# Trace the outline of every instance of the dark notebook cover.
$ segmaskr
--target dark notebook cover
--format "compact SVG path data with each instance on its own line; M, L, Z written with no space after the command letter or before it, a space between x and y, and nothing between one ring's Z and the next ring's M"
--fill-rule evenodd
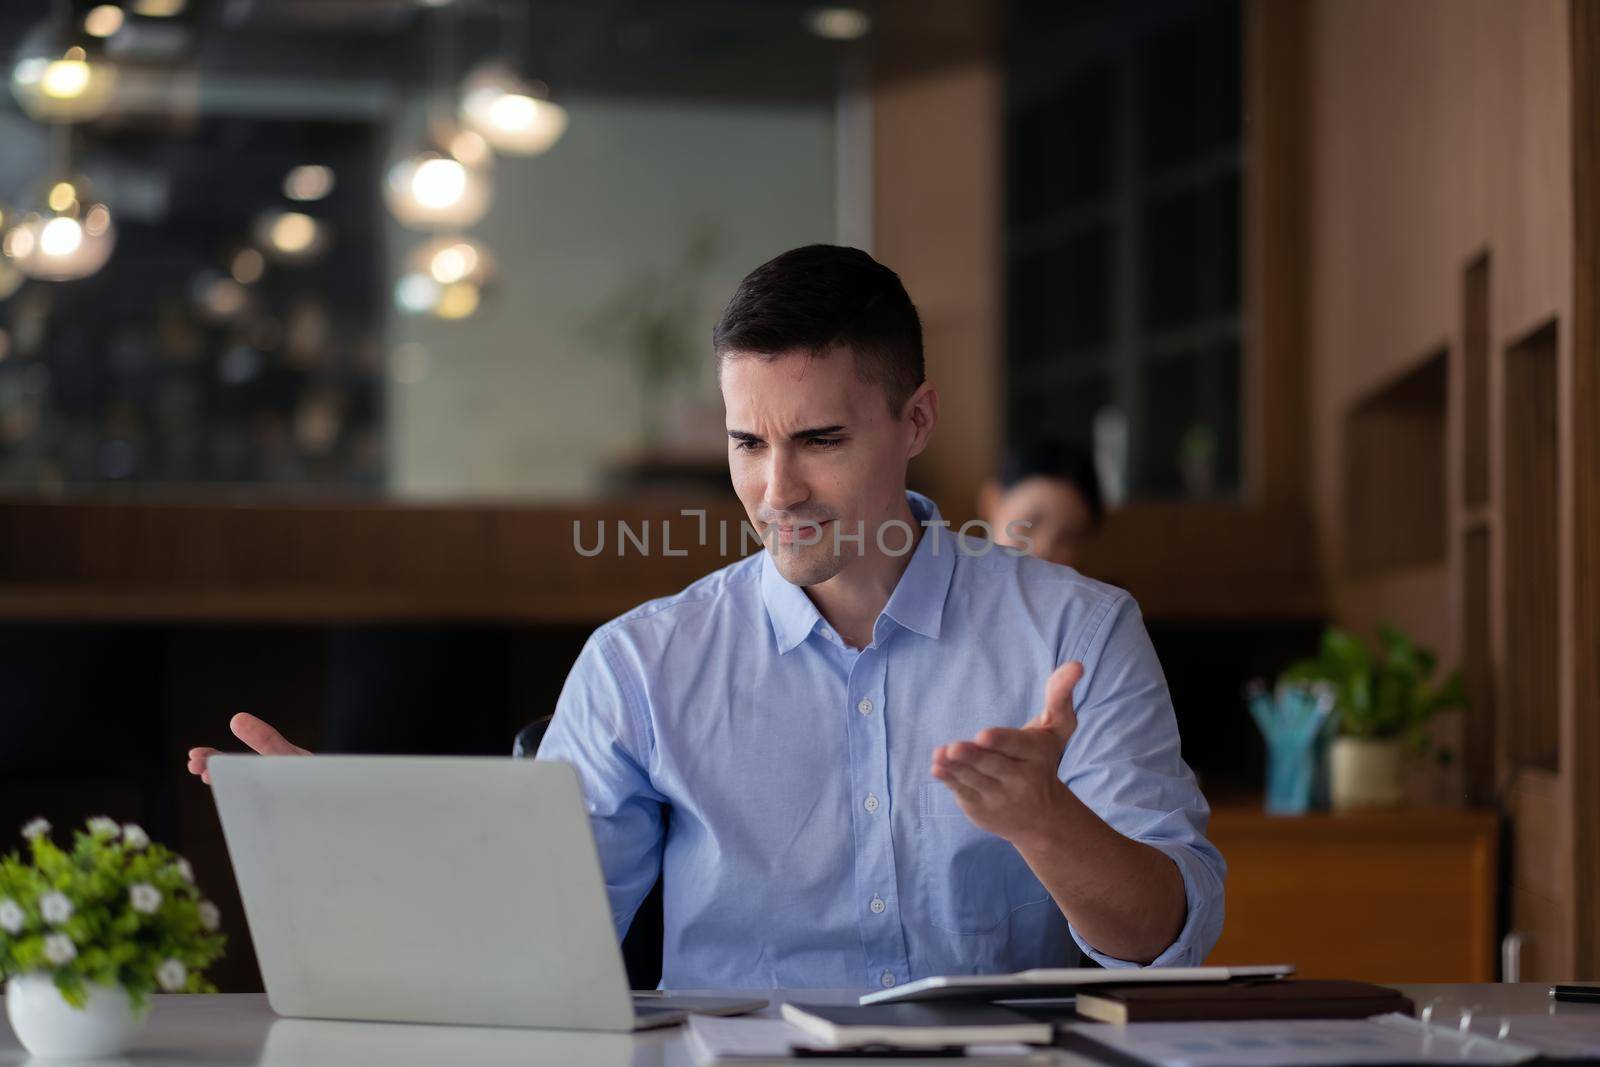
M1414 1004L1396 990L1363 982L1324 980L1280 980L1237 984L1152 985L1086 989L1079 993L1076 1008L1079 1016L1106 1022L1364 1018L1389 1012L1414 1013Z

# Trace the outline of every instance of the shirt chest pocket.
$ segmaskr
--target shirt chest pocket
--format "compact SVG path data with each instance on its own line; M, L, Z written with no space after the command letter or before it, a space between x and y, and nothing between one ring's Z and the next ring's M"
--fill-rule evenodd
M941 781L922 783L919 792L919 853L922 886L927 902L929 921L938 928L961 934L985 934L1007 920L1014 910L1049 899L1047 892L1010 842L973 826L954 795Z

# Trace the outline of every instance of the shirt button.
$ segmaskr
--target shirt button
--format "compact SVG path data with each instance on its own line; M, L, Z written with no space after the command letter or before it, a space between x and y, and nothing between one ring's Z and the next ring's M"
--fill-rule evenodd
M896 985L896 977L892 971L885 970L880 977L881 984L886 988Z
M871 911L875 914L882 914L886 909L886 903L879 897L875 895L869 905Z
M820 628L818 632L823 639L831 640L833 636L832 631L827 627L825 626Z
M867 698L863 698L859 702L857 706L858 711L863 715L869 715L873 709L873 705L871 700Z
M875 794L868 794L864 801L864 808L869 813L875 813L879 806L879 801Z

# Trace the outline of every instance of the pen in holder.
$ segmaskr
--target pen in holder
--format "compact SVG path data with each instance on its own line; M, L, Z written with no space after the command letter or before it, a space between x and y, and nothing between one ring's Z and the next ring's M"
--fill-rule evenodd
M1270 694L1263 682L1255 681L1246 689L1249 709L1267 745L1267 785L1265 807L1269 814L1303 814L1310 808L1316 772L1317 743L1333 711L1334 697L1331 688L1324 684L1305 685L1294 683L1281 684Z

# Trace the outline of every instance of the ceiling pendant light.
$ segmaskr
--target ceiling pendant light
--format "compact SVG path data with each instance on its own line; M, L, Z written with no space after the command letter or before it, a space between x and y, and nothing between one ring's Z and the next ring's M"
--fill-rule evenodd
M493 156L483 136L456 126L450 116L450 108L444 99L448 92L452 28L449 11L440 8L435 15L440 21L429 36L432 42L427 113L428 136L421 149L395 162L387 171L384 192L387 208L402 225L419 230L459 230L474 225L486 214L493 191L489 169Z
M470 74L461 87L460 119L465 126L481 135L498 152L520 156L538 155L552 147L565 131L569 121L566 109L550 101L548 88L541 83L524 81L504 62L495 62L480 66Z
M66 281L90 276L103 267L115 247L116 233L109 208L92 197L86 181L80 177L60 177L49 183L42 204L21 216L5 235L0 248L25 276L41 280Z
M477 312L495 275L495 263L492 255L484 243L459 235L447 235L433 239L416 248L407 258L406 270L396 282L395 301L400 311L450 320L468 318Z
M469 227L481 220L487 211L492 193L492 182L486 167L462 160L451 148L435 143L390 167L385 185L385 199L390 211L403 226L423 230L457 229ZM477 142L454 135L449 142L459 151L472 152Z
M106 110L116 84L117 68L99 53L98 44L74 33L70 0L57 0L55 17L34 27L23 37L15 53L11 76L12 93L25 113L35 121L58 123L84 122L99 117Z

